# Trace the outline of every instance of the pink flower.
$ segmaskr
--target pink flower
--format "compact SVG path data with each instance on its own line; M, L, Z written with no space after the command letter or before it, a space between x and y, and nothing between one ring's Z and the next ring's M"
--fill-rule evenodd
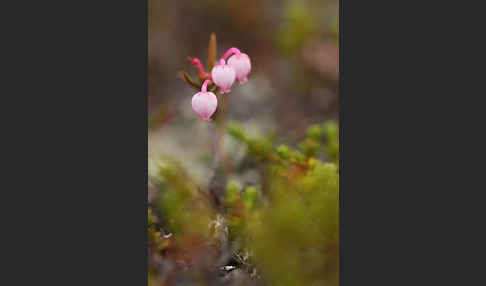
M210 80L205 80L202 86L201 91L195 94L192 99L192 108L200 118L202 120L210 121L212 116L216 110L217 106L217 98L214 93L207 91L207 86Z
M227 65L225 60L221 59L218 64L212 69L211 74L213 82L219 87L222 94L231 92L230 91L230 89L235 80L235 71L231 66Z
M249 58L247 54L241 53L240 54L236 54L230 57L228 61L228 65L232 66L235 71L235 75L237 80L241 83L245 83L247 80L247 76L249 73L251 69L251 63Z
M237 80L241 83L243 83L247 81L247 76L249 73L251 69L251 63L250 59L248 55L240 52L240 50L234 47L232 47L224 54L222 58L225 59L230 55L233 53L235 54L228 60L228 65L230 65L235 71L235 76Z

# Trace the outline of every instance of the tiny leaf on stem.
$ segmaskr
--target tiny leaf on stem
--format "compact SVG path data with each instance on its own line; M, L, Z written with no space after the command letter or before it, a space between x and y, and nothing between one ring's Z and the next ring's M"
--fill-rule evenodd
M217 51L217 44L216 37L215 33L211 33L209 42L208 53L208 73L210 73L216 61Z
M186 72L182 72L182 74L187 83L193 87L197 90L199 91L201 89L201 85L195 82L194 81Z

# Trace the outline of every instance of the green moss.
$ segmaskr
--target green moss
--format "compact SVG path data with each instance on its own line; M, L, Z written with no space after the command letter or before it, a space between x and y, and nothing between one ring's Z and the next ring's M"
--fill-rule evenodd
M339 175L337 164L339 153L339 129L335 121L323 124L313 125L308 128L306 137L299 145L299 150L283 144L275 146L273 137L268 135L257 138L249 137L241 126L233 123L228 126L228 134L246 147L245 160L250 159L253 163L248 168L255 168L260 174L258 184L243 187L239 182L240 178L230 181L226 184L222 210L215 211L207 202L207 198L203 194L209 190L202 190L179 164L170 161L163 163L158 172L157 186L161 192L155 205L157 214L161 214L160 219L153 215L152 208L148 209L149 235L150 245L159 252L167 247L169 240L161 238L161 234L156 228L157 224L163 223L163 227L174 234L170 241L179 247L179 252L192 253L193 249L185 250L181 241L192 241L196 237L201 241L211 241L208 225L215 219L215 213L225 216L223 220L228 229L228 238L232 245L239 245L234 254L240 258L234 258L248 270L255 266L269 285L337 285L339 189ZM316 157L322 149L328 162L323 162ZM253 254L243 260L239 254L247 252Z

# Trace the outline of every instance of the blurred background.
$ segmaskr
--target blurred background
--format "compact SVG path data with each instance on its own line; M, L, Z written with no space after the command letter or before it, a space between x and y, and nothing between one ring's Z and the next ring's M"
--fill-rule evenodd
M304 136L305 128L313 123L320 123L328 119L338 119L338 21L339 5L338 0L236 0L229 1L211 0L198 1L188 0L169 1L149 0L148 84L149 104L149 117L159 121L149 139L149 152L157 152L161 149L173 148L194 159L194 154L186 154L187 149L195 150L208 144L202 144L209 139L208 125L200 121L191 109L191 99L195 91L188 86L178 73L185 71L196 79L196 69L186 60L187 56L198 57L207 65L208 41L211 32L216 32L219 58L230 47L235 46L251 57L252 70L245 85L235 84L230 95L229 119L234 119L256 132L272 129L278 135L296 142Z
M200 58L207 67L209 37L214 31L217 39L217 59L233 45L251 57L252 68L246 84L235 82L228 97L228 121L238 122L248 135L255 137L271 134L279 144L295 147L308 135L307 128L311 125L339 119L338 60L338 26L339 0L233 0L229 1L213 0L180 0L176 1L148 0L148 86L149 132L148 144L149 156L149 204L154 202L160 189L156 183L162 158L169 157L176 160L179 167L198 185L208 186L213 171L210 167L212 150L210 124L200 120L191 107L191 98L197 92L184 81L181 72L185 71L195 79L197 70L187 61L187 56ZM243 173L237 173L228 178L245 185L254 185L259 188L259 173L250 171ZM234 140L226 138L223 149L232 151L233 160L243 157ZM300 285L289 280L280 285ZM336 285L334 280L328 284L318 282L314 285ZM319 159L326 162L326 153L321 153Z

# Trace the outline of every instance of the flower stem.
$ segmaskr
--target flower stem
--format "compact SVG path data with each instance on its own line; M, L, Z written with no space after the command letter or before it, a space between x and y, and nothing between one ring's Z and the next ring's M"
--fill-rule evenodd
M207 92L207 85L212 81L210 80L205 80L202 86L201 91L203 92Z
M223 150L222 150L224 134L224 117L223 103L222 101L223 95L218 92L217 95L219 104L218 105L219 110L217 115L211 128L213 156L212 169L212 175L209 182L209 190L212 197L215 203L217 208L221 207L220 203L223 196L226 183L225 171L223 167Z
M200 73L206 77L210 74L207 74L204 68L200 60L201 59L188 57L188 59L191 63L194 66L199 69Z
M212 166L213 172L213 176L214 176L218 167L219 159L219 146L218 132L216 124L213 124L212 127L212 139L213 159Z
M233 47L229 49L222 57L222 59L226 60L232 53L235 53L237 55L241 54L240 50L235 47Z

